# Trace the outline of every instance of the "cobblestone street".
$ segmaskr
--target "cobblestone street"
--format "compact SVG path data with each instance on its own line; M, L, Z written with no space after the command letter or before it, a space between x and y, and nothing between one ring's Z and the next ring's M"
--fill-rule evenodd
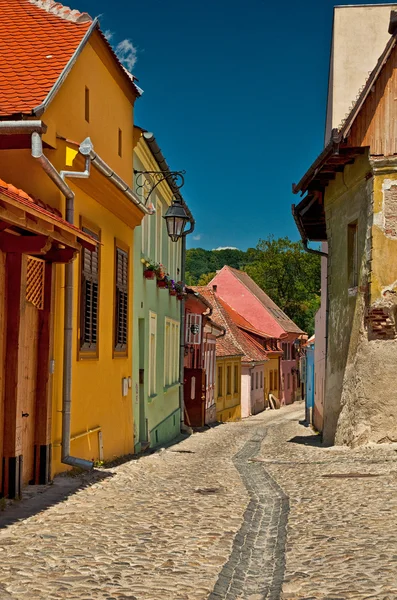
M191 600L364 599L397 600L397 532L394 524L397 513L397 454L394 446L373 446L360 449L322 448L312 431L299 423L304 413L302 403L274 411L268 411L239 423L225 424L194 435L167 449L101 472L86 485L62 500L54 501L62 486L77 486L78 482L63 476L38 497L24 501L15 509L8 509L0 515L0 599L59 600L123 600ZM41 512L34 510L35 503L53 504ZM31 517L16 519L29 511Z

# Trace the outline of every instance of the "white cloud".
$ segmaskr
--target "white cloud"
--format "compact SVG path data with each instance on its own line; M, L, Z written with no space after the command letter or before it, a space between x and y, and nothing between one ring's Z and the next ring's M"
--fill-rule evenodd
M193 240L197 241L201 240L201 234L196 234L198 235L193 236Z
M112 31L108 30L105 30L104 33L104 35L108 41L109 43L112 38L113 36L114 35Z
M136 63L137 59L137 49L129 39L126 39L117 44L115 51L121 63L131 72Z
M236 247L227 246L225 247L220 247L212 249L213 251L228 250L226 249L238 250L238 248Z

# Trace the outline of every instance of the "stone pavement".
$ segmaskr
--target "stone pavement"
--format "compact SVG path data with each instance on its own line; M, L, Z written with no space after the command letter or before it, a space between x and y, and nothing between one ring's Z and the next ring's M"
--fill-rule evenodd
M0 530L0 599L59 600L133 600L288 600L397 599L397 454L395 446L377 446L360 449L322 448L311 430L302 426L303 407L301 403L276 411L268 411L239 423L225 424L194 435L173 447L101 472L79 490L75 480L60 478L42 494L10 512L0 513L0 527L8 521L8 526ZM26 517L30 505L32 516L10 524L10 515ZM60 484L70 495L62 501L58 494ZM38 513L40 502L45 509Z

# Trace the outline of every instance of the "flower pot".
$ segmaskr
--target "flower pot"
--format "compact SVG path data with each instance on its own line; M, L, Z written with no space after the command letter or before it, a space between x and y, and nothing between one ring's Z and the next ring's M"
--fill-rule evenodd
M144 277L147 279L153 280L155 277L155 272L153 270L145 269L143 273Z
M170 289L169 292L171 296L177 296L177 294L176 290Z
M167 284L165 280L157 280L157 287L159 288L163 288L163 289L167 287Z
M181 301L182 299L183 301L184 295L184 294L177 294L177 299Z

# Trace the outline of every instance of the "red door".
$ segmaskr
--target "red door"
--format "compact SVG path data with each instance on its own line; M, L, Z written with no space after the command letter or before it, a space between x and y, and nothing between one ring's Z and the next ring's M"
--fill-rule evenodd
M192 427L202 427L205 423L205 401L206 397L205 382L205 371L202 369L185 368L184 387L185 423Z

